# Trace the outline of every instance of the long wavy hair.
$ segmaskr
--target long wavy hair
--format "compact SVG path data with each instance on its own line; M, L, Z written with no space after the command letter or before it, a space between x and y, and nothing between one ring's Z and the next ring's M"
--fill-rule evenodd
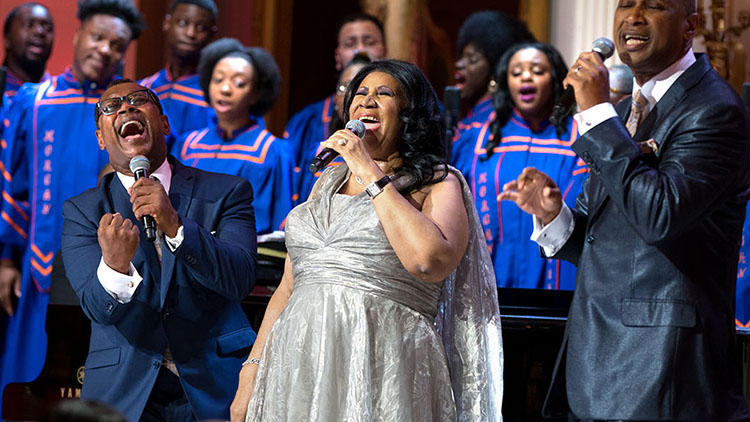
M397 80L402 90L406 105L398 113L403 123L398 151L403 162L398 171L410 176L404 190L408 192L442 181L448 174L447 161L448 147L445 132L446 128L444 117L440 110L438 98L432 86L420 69L414 64L396 60L384 60L371 63L362 68L352 80L346 92L344 101L345 113L345 120L349 120L349 110L356 92L367 75L374 72L383 72Z
M550 74L553 87L553 94L548 101L552 104L556 103L564 91L563 80L568 72L568 68L559 52L549 44L537 42L515 44L504 53L498 63L495 74L495 79L498 84L498 89L493 96L493 105L495 112L495 118L490 125L491 135L486 147L487 153L482 159L487 160L493 155L493 150L500 142L502 138L502 129L511 117L514 106L513 100L508 87L508 71L510 59L518 51L526 49L535 49L543 53L547 58L550 64ZM568 119L564 119L555 126L558 137L565 133Z

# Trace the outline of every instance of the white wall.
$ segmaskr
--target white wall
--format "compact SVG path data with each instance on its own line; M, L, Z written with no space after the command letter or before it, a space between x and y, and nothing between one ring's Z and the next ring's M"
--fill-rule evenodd
M550 43L560 51L568 65L572 64L581 52L590 51L592 43L595 39L604 36L612 39L612 26L617 0L550 0ZM606 62L607 66L620 62L616 54Z

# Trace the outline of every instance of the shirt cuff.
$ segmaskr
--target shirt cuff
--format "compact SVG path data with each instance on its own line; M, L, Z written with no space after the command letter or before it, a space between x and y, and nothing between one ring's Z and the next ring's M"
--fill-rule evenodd
M543 250L545 256L549 257L555 255L567 241L571 235L575 226L575 221L569 207L564 203L561 211L546 227L538 217L533 216L534 229L530 238L531 240L536 242Z
M178 249L182 242L184 238L184 234L183 225L180 225L174 238L171 238L165 234L164 238L168 247L169 247L170 251L174 253Z
M124 304L130 302L135 291L143 279L138 273L131 261L130 265L129 274L127 275L118 272L109 267L102 258L97 269L97 276L100 283L105 290L115 299L119 302Z
M588 131L599 124L613 117L617 117L617 113L611 103L605 102L596 105L585 110L575 114L574 118L577 123L579 135L582 136Z

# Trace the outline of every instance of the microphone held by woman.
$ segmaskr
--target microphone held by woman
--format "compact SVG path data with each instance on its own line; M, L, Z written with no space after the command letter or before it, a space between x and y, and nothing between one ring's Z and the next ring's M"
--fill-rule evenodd
M339 153L330 148L325 148L314 158L308 168L310 172L317 173L326 167ZM362 138L366 132L366 127L360 120L352 119L347 122L345 128L354 133L357 137Z

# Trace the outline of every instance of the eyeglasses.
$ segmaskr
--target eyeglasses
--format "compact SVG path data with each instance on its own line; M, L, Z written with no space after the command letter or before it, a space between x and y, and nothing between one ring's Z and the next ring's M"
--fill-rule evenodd
M101 114L106 115L111 115L117 112L121 107L124 101L133 106L140 106L147 103L150 100L160 108L158 100L154 98L154 94L148 89L140 89L121 97L113 97L97 102L95 109L96 113L95 117L97 121Z

